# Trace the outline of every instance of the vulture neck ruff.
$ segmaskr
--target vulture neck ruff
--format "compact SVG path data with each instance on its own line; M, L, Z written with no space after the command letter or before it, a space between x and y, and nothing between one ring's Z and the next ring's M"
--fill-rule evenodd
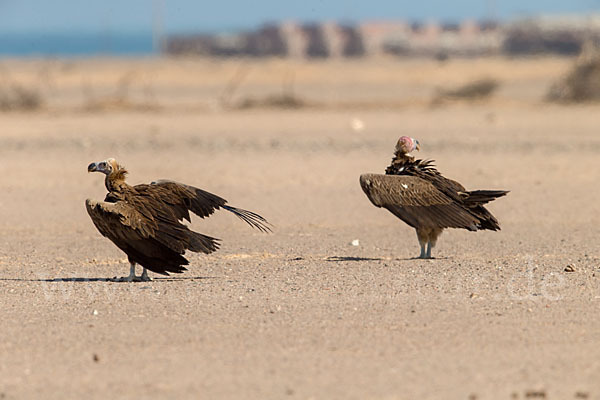
M386 169L386 175L395 175L408 174L410 167L418 166L419 161L415 162L415 158L404 152L400 151L396 151L390 165Z
M390 165L386 168L385 173L387 175L406 175L417 176L422 178L438 176L440 175L434 164L434 160L425 160L419 159L415 160L415 158L403 152L396 152L394 157L392 160Z
M126 175L128 174L128 171L124 168L117 164L115 168L111 173L106 175L105 181L105 185L106 189L110 192L120 192L123 188L129 186L125 182Z

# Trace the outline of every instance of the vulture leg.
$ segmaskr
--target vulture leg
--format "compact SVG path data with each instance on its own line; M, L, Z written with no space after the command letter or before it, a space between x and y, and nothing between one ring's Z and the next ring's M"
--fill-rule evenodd
M148 276L147 269L144 267L143 266L143 271L141 276L139 277L141 281L145 282L150 281L153 279Z
M432 228L430 232L429 233L429 238L427 247L426 258L433 258L431 255L431 251L435 246L437 242L437 240L442 231L442 229L436 228Z
M417 258L423 259L428 258L428 255L427 257L425 249L425 245L424 243L420 243L420 247L421 251L419 257Z
M430 258L430 253L426 253L426 246L428 242L428 235L426 230L417 228L416 230L418 239L419 241L421 251L420 252L419 258L421 259Z
M432 249L434 248L437 242L437 239L442 232L442 228L417 228L417 234L419 242L421 248L421 252L419 258L424 259L429 259L433 258L431 254Z
M138 282L143 281L143 274L140 278L135 275L135 263L130 261L130 272L129 276L118 278L113 278L112 281L117 282ZM147 274L146 273L146 278L148 278ZM145 272L145 267L144 270Z

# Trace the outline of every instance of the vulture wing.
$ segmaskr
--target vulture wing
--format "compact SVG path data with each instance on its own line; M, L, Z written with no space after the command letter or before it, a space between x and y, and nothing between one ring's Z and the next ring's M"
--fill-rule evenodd
M441 228L464 228L470 230L478 230L479 219L467 210L459 203L435 187L432 183L415 176L370 174L363 174L360 178L360 183L363 190L372 203L376 206L385 208L414 228L424 227Z
M202 218L208 217L216 210L222 208L231 212L254 228L258 229L262 232L271 232L270 224L261 216L253 212L226 205L227 201L216 195L195 187L169 180L159 180L151 183L151 185L138 185L134 187L140 194L145 193L158 199L164 204L168 204L175 214L177 219L185 219L190 221L189 210Z
M187 265L188 261L182 256L186 249L196 252L210 253L218 249L218 239L213 238L191 231L184 225L172 220L168 215L158 214L153 216L149 209L152 204L147 204L143 207L137 207L125 202L97 202L89 199L85 201L87 210L94 224L102 235L109 239L129 256L130 260L134 261L154 272L167 275L171 272L182 272L187 269L181 265Z
M146 239L152 236L155 232L157 227L155 223L146 219L134 208L122 202L113 203L103 202L98 202L88 199L86 202L86 208L94 224L103 236L120 241Z

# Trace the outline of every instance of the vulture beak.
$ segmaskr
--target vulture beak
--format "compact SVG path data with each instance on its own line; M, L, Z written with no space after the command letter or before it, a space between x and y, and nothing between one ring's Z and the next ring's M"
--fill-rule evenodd
M420 144L418 140L414 139L413 139L415 143L415 150L418 151L420 150Z
M108 161L102 161L100 162L95 162L88 165L88 172L100 172L108 175L111 171L111 168L109 163L108 165Z

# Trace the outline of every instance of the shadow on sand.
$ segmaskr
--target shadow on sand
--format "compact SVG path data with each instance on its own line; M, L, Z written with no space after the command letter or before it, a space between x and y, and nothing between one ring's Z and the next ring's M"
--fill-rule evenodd
M208 277L202 276L186 277L166 276L164 277L154 277L151 281L127 282L118 281L117 278L76 277L60 278L38 279L7 278L0 278L0 281L10 281L33 282L46 282L50 283L69 282L100 282L123 283L146 283L156 281L160 282L177 281L188 281L213 279L217 277Z
M323 260L330 262L339 262L352 261L356 262L367 261L384 261L387 259L381 258L362 257L346 256L330 256L326 258Z
M388 258L374 257L376 258L368 257L341 256L329 256L323 260L330 262L342 262L351 261L355 262L370 261L404 261L419 260L426 261L430 260L434 261L439 260L448 260L448 257L434 257L427 259L422 259L418 257L404 258Z

